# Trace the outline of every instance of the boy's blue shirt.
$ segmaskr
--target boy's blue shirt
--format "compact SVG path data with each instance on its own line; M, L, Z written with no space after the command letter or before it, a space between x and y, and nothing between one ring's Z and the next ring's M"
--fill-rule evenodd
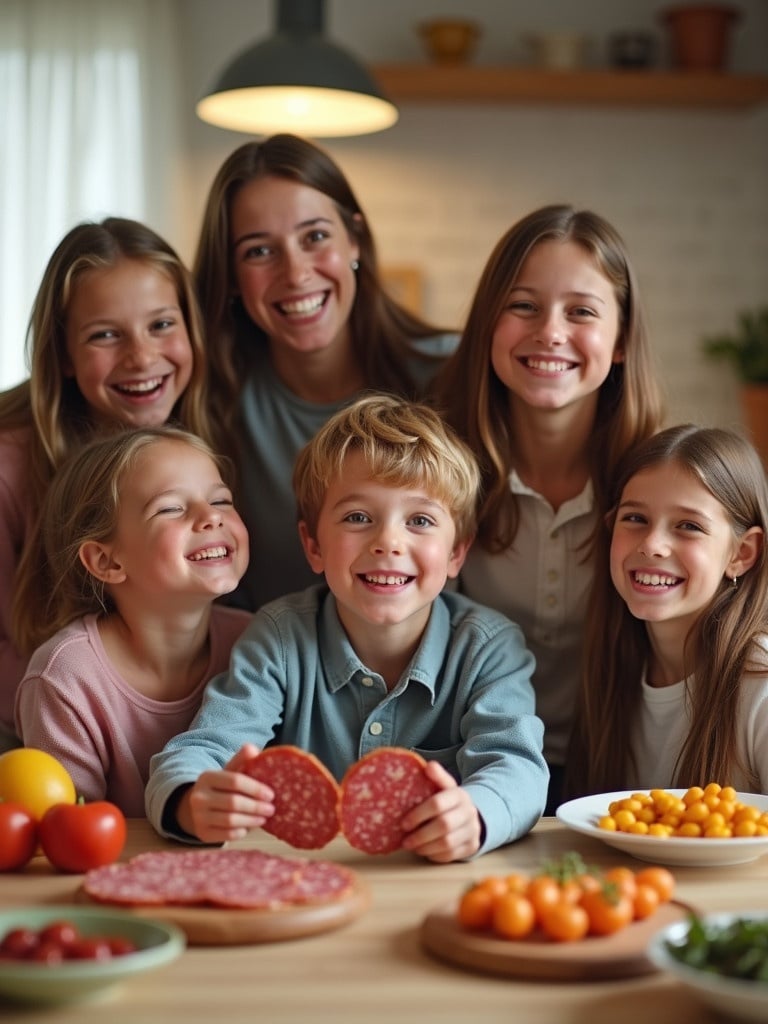
M189 730L172 739L152 760L146 795L147 816L161 834L191 841L185 833L164 828L163 813L167 801L180 786L194 782L203 771L222 768L245 742L257 745L293 744L316 755L338 779L362 755L381 746L403 746L444 765L468 792L486 828L480 854L526 834L538 820L546 801L548 771L542 754L543 724L535 714L534 692L530 681L535 663L517 624L457 593L443 592L435 601L420 646L396 687L388 693L383 679L363 666L348 640L337 613L336 602L324 584L270 602L257 612L233 649L229 671L209 682L203 704Z

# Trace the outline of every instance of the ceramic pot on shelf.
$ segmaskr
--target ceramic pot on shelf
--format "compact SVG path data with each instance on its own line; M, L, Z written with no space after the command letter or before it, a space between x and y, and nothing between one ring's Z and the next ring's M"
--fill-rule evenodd
M417 24L417 31L430 58L437 63L448 64L462 64L467 62L473 54L477 42L481 33L478 24L466 19L435 19Z
M671 54L673 65L684 70L717 72L724 69L728 53L731 29L740 16L739 8L726 4L689 4L667 9L659 15L670 33Z

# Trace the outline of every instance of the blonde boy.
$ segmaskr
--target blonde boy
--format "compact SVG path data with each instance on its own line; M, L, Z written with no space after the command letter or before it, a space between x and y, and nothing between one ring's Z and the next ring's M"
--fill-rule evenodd
M272 791L239 770L260 748L275 743L293 743L317 755L338 778L364 753L381 746L403 746L420 752L439 791L403 818L404 848L435 862L465 859L520 837L532 827L544 808L549 774L542 756L543 724L534 714L534 697L530 679L535 663L517 626L499 614L442 588L458 574L474 534L479 475L473 456L432 409L386 396L370 395L334 415L299 455L294 472L300 535L310 565L326 582L277 600L260 609L234 649L229 671L209 684L202 709L189 731L175 738L154 758L146 796L147 815L161 834L192 841L224 842L262 825L274 811Z

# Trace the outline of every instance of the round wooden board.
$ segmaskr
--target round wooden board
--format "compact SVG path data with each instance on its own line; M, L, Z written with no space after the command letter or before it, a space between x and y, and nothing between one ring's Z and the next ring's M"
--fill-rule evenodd
M691 908L674 901L663 905L647 920L635 922L611 936L592 936L576 942L558 943L544 937L527 940L507 940L484 933L472 933L462 928L456 919L457 901L430 912L421 924L420 935L423 946L439 958L473 970L535 981L541 979L570 981L626 978L651 973L656 970L646 955L647 944L655 932L669 924L687 918Z
M370 889L356 875L352 889L339 898L328 902L293 906L271 910L265 909L254 910L208 906L147 905L143 906L119 904L121 910L129 910L141 916L175 924L185 932L189 945L241 945L282 941L307 937L341 927L357 918L371 905ZM100 906L119 906L92 900L81 888L77 894L78 901Z

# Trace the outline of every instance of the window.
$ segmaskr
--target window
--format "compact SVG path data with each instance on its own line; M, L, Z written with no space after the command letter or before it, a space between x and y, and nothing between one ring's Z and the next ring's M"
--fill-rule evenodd
M48 258L64 234L79 221L121 215L145 221L163 235L167 229L156 214L166 210L176 126L176 74L173 0L131 0L131 4L100 0L2 0L0 11L0 313L0 390L27 377L24 355L25 334L31 306Z

